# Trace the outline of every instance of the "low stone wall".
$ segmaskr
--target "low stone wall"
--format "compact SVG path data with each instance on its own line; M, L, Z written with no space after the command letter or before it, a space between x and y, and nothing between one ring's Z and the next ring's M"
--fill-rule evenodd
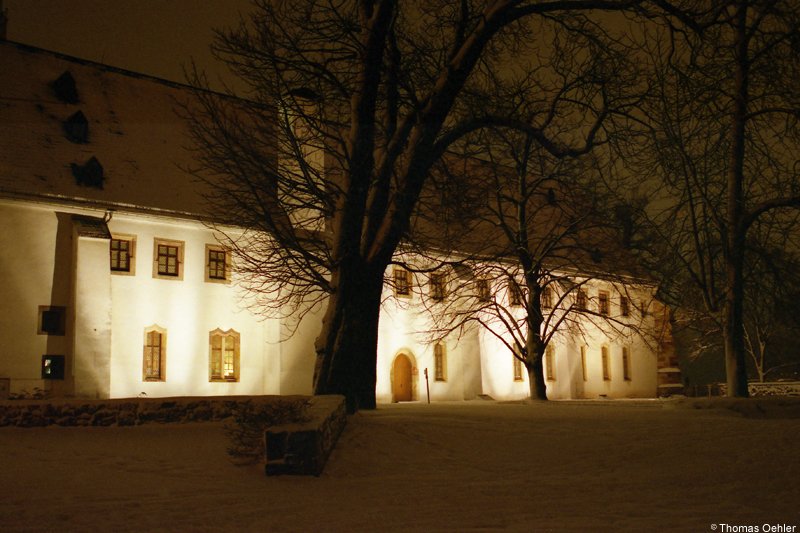
M272 427L265 432L266 461L265 470L267 476L288 474L299 475L320 475L346 424L347 417L344 396L322 396L315 398L307 413L310 419L306 422L280 425Z
M148 423L168 423L223 420L231 416L238 405L246 402L267 403L277 398L288 398L277 396L262 396L252 397L239 397L145 398L102 400L83 400L75 399L53 400L21 400L0 402L0 426L39 427L52 425L67 426L130 426Z

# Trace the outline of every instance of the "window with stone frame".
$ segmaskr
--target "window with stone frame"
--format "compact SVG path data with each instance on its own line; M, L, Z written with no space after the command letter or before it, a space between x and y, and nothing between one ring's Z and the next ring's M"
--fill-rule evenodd
M542 290L540 298L541 304L542 309L553 309L553 292L550 286L545 286Z
M575 295L575 306L577 310L587 310L587 295L584 289L578 288Z
M444 343L436 343L434 346L434 363L435 367L434 372L435 381L446 381L446 351Z
M393 272L394 290L395 296L411 297L412 281L412 277L411 272L401 267L394 267Z
M626 317L630 315L630 306L629 299L624 295L620 295L620 299L619 303L620 307L620 312L621 316Z
M154 256L153 277L163 279L182 280L184 268L184 243L181 241L176 241L156 238L154 241Z
M230 282L230 252L221 246L207 244L205 248L205 282L227 283Z
M607 317L610 313L609 293L605 291L598 291L598 313Z
M519 346L515 344L514 346L513 361L513 378L515 382L523 381L523 364L520 358L521 352Z
M221 329L217 329L209 333L209 381L214 382L237 382L240 378L240 337L239 333L233 330L222 331Z
M515 279L510 277L507 282L508 286L508 292L509 304L512 306L519 307L523 306L524 300L524 294L522 289L519 285Z
M477 297L480 302L491 302L491 292L489 280L484 278L480 278L475 281L476 285L476 289Z
M435 272L430 274L429 283L429 295L433 301L442 301L446 298L447 292L447 282L446 275L443 273Z
M582 376L582 381L588 381L587 362L587 348L585 345L581 345L580 350Z
M601 358L603 381L611 381L610 366L609 355L609 351L608 347L604 346L601 349Z
M144 337L143 358L143 381L166 381L166 343L167 337L165 329L155 325L145 329Z
M549 381L556 381L555 360L555 351L552 345L548 345L545 350L545 357L546 379Z
M113 274L130 275L135 275L135 255L136 241L134 236L114 234L111 239L109 244L110 262L110 269Z
M628 347L623 347L622 350L623 379L626 381L631 381L631 370L630 351Z

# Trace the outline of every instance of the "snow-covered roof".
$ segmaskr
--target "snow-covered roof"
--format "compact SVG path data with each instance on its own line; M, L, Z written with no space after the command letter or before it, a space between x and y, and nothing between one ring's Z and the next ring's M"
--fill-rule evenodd
M203 185L184 170L192 164L186 125L179 114L180 105L191 100L191 89L179 84L7 41L0 41L0 195L83 204L106 208L151 210L195 217L203 213ZM62 87L56 90L54 83L60 78ZM72 82L77 96L70 94Z

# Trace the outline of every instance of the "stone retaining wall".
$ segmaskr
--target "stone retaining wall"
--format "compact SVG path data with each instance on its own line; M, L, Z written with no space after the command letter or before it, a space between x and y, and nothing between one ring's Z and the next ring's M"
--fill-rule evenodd
M39 427L52 425L67 426L130 426L148 423L168 423L223 420L231 416L238 405L246 402L255 403L268 403L277 399L288 400L292 397L272 396L262 396L254 397L245 396L239 397L169 398L145 398L102 400L29 400L7 401L0 403L0 426Z

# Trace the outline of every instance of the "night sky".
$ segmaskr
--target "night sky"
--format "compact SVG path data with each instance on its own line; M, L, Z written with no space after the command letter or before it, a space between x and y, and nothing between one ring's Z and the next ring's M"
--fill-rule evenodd
M251 0L0 0L8 12L9 21L6 39L179 82L184 82L182 66L189 63L192 57L203 68L213 73L221 71L207 50L212 39L212 28L232 26L237 23L240 11L246 12Z

